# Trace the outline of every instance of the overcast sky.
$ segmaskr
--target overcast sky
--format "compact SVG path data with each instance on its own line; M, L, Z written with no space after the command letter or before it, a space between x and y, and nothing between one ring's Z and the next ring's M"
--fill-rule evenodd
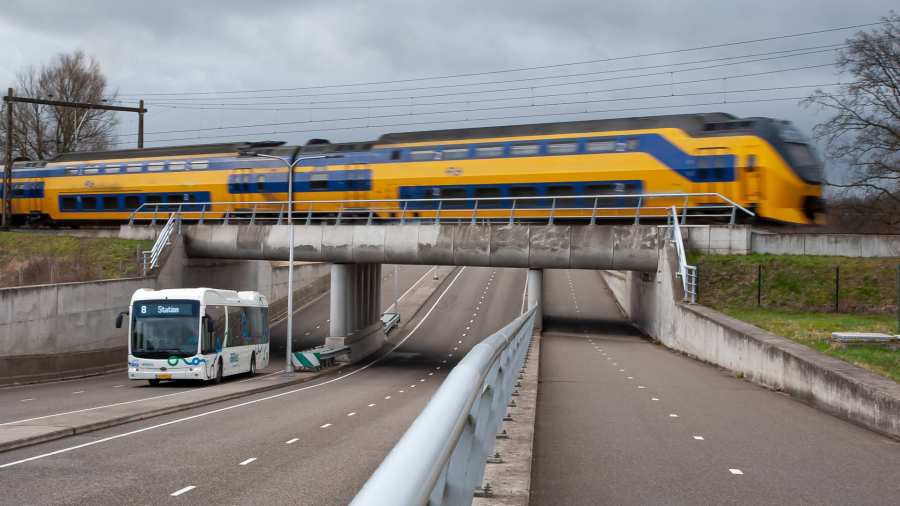
M896 3L889 1L705 0L606 2L591 0L559 1L280 1L248 2L244 0L127 2L123 0L5 1L0 17L0 81L10 83L20 68L44 63L57 53L81 49L96 57L121 99L145 98L150 112L146 118L148 145L184 144L270 138L299 143L316 136L337 140L367 140L392 131L709 111L721 111L743 116L770 116L793 120L807 133L825 115L800 107L796 100L760 101L808 95L812 87L751 92L739 90L836 83L840 79L832 66L834 51L820 46L841 43L856 31L850 30L671 54L468 77L333 88L298 88L474 73L623 57L878 22ZM124 113L119 126L123 148L133 142L136 120ZM214 92L293 88L276 92L199 95L154 95L162 93ZM294 122L266 127L162 133L239 125ZM736 76L809 66L815 67L746 77ZM808 54L791 53L748 56L804 48ZM655 66L693 61L700 63L647 69ZM620 73L611 70L640 67Z

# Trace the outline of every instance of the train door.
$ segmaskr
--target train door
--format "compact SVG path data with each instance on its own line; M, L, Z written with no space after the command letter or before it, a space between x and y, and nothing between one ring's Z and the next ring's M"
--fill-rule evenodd
M751 154L746 156L742 175L742 184L745 189L745 202L753 204L757 204L763 200L763 171L758 163L756 155Z

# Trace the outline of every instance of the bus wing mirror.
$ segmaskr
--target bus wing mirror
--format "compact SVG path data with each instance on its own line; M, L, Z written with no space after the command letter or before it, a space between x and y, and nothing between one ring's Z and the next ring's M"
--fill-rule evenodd
M123 323L123 317L129 313L126 312L121 312L117 315L115 323L116 328L121 328Z

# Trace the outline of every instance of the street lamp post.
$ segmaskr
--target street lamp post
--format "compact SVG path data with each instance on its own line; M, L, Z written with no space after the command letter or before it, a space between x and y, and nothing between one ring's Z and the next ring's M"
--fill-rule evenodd
M313 159L328 158L331 156L322 155L303 157L297 157L293 161L279 156L259 153L253 154L258 157L279 160L288 167L288 185L287 198L288 204L287 221L289 228L289 255L287 317L286 340L286 361L285 372L292 373L293 369L291 358L293 331L293 283L294 249L293 206L294 169L301 161Z

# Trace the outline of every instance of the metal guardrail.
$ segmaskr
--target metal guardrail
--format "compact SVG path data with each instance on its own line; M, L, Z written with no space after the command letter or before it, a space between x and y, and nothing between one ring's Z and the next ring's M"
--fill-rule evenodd
M696 303L697 289L698 280L697 273L697 267L688 264L681 229L680 219L676 208L672 207L670 213L668 223L671 228L671 239L674 243L677 254L678 268L676 275L681 278L683 287L683 300L690 302L692 304Z
M471 505L475 489L481 484L487 459L495 444L496 436L531 340L536 311L532 309L477 345L454 367L421 413L352 501L354 506L397 505Z
M177 213L172 213L169 217L166 223L160 232L151 250L142 252L143 262L143 275L145 276L153 269L159 267L159 261L164 250L170 243L169 239L176 228L180 231L180 227L181 215Z
M464 198L345 200L313 200L293 201L294 223L367 224L383 220L447 222L459 223L508 222L546 220L551 224L560 219L588 220L592 225L601 220L632 220L637 225L641 219L667 219L671 208L675 207L683 224L690 217L702 217L706 219L724 219L733 224L739 215L754 216L753 212L719 193L643 193L639 194L621 194ZM228 224L283 224L287 218L288 202L282 201L183 202L175 203L144 203L130 214L129 223L147 222L154 226L157 221L173 214L179 214L183 219L202 223L212 221Z

